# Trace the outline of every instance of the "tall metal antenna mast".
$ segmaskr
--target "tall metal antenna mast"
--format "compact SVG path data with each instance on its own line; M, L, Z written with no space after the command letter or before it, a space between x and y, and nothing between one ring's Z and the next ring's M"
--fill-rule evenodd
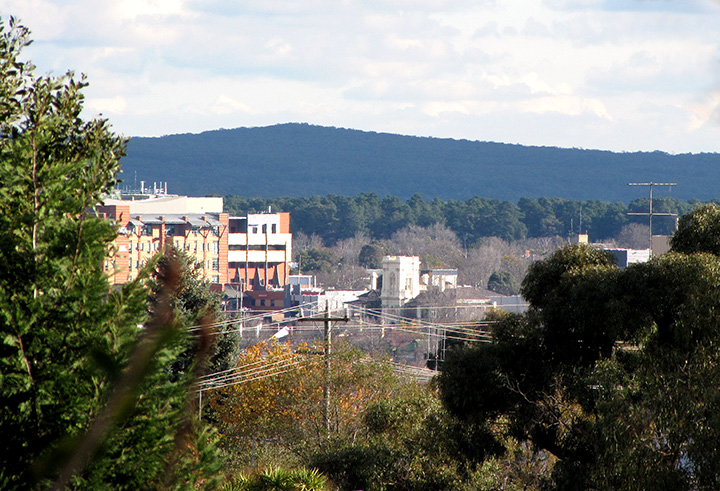
M678 216L674 213L662 212L653 212L653 186L670 186L677 185L677 183L671 182L664 183L650 182L635 182L627 184L631 186L649 186L649 212L636 212L626 213L629 215L643 215L649 217L650 246L651 254L652 254L652 221L654 215L661 216Z

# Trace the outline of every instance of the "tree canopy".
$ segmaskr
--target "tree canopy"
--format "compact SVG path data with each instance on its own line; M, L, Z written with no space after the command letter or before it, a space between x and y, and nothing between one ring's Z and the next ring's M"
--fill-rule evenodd
M507 437L530 443L539 455L548 451L557 461L544 478L544 486L553 489L718 489L720 456L713 439L720 435L715 381L720 377L719 359L720 258L712 252L712 231L718 224L714 207L703 207L681 220L681 232L670 253L620 271L602 251L586 246L569 246L532 265L520 289L531 306L525 315L504 315L493 329L493 342L486 346L451 351L440 377L441 396L448 410L468 424L484 426L491 437L476 443L493 452L506 445Z
M84 489L127 489L172 488L217 482L212 474L217 471L211 435L206 430L185 423L190 407L187 397L193 369L171 379L167 368L191 342L183 332L183 319L173 315L167 300L178 276L170 274L154 297L147 284L151 271L145 270L136 281L113 290L102 266L112 264L113 241L117 233L116 225L95 216L92 210L114 186L126 142L102 119L82 120L84 79L70 72L61 76L35 76L33 64L21 58L23 49L30 44L29 31L12 18L0 24L0 243L0 429L4 447L0 457L0 488L11 489L59 488Z
M225 209L232 214L264 211L270 207L274 210L290 212L292 232L320 236L327 246L363 233L375 240L387 239L399 231L410 226L427 227L442 223L455 233L465 247L478 245L486 237L497 237L507 240L558 236L566 238L574 234L587 233L592 241L616 237L627 224L647 224L647 216L628 216L628 212L647 213L649 206L648 199L637 199L628 204L597 201L577 201L559 198L522 198L516 203L477 197L464 200L427 200L418 194L405 201L395 196L381 197L373 193L365 193L354 196L327 195L304 198L247 198L231 195L225 197ZM696 203L667 198L654 198L653 210L679 214L688 213ZM673 234L674 222L671 217L656 217L653 226L653 234Z

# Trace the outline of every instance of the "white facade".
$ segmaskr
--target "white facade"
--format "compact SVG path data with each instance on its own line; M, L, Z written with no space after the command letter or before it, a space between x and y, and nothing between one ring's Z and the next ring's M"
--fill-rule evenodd
M458 269L433 269L429 270L423 271L421 275L421 288L427 289L428 288L436 288L442 291L444 291L449 288L453 289L458 287Z
M158 194L156 195L146 195L126 196L126 199L116 199L108 198L104 199L104 205L121 205L130 206L130 213L133 215L154 214L152 215L175 214L190 214L223 213L223 197L193 197L174 195Z
M383 276L381 295L381 300L383 307L400 307L406 302L418 295L421 291L420 280L420 259L416 256L385 256L382 262Z
M630 265L636 263L646 262L650 260L651 254L651 249L634 249L612 248L605 248L603 250L611 254L615 259L617 265L620 269L624 269Z

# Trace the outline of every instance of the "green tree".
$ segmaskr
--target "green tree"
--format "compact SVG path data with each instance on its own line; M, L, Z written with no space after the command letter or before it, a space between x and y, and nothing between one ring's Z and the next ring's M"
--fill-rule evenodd
M168 317L148 317L148 292L141 280L112 290L102 268L117 232L115 226L88 213L115 184L126 141L112 133L103 119L81 120L84 80L73 75L35 77L33 65L20 59L23 48L30 44L29 31L10 18L9 24L0 23L0 249L0 430L5 448L0 457L0 486L4 489L28 489L44 487L62 471L62 476L75 475L68 483L75 489L139 489L178 484L170 478L180 469L187 470L190 484L201 478L198 462L212 460L212 441L203 436L193 459L183 459L179 437L191 435L183 429L189 378L171 383L165 369L178 352L179 334ZM164 312L159 303L155 314Z
M325 249L312 248L300 252L298 256L298 261L301 271L305 272L309 271L322 272L331 272L339 269L340 257L332 251Z
M707 203L696 208L691 212L686 214L681 217L678 223L678 229L671 239L671 246L674 251L689 254L696 252L707 252L716 255L720 255L720 206L713 203Z
M473 441L479 437L475 427L460 424L443 409L433 387L422 387L417 385L402 391L396 391L384 398L368 405L363 412L362 425L351 439L336 438L319 448L311 457L310 464L326 474L342 490L364 489L370 491L399 490L429 490L444 489L465 490L478 489L482 477L475 465L478 456L474 454L475 460L467 458L474 448Z
M386 254L385 248L381 243L374 242L363 246L358 257L358 261L359 265L365 267L365 268L378 269L382 267L382 260Z
M518 287L516 282L511 273L507 271L495 271L490 276L487 285L487 289L494 292L504 295L515 295L518 291Z
M220 294L210 290L210 283L203 275L202 264L197 262L184 251L170 248L160 257L153 272L153 293L157 297L166 286L168 275L177 275L177 283L174 287L170 301L175 315L186 327L200 325L205 318L210 318L220 325L212 340L208 363L204 370L208 373L218 372L231 368L234 364L240 337L233 324L229 322L222 310L222 298ZM196 343L189 341L188 349L172 364L171 371L185 373L195 361L198 347Z
M720 454L712 443L720 434L715 383L720 377L717 348L720 344L720 294L720 257L702 252L687 254L673 252L620 271L602 251L585 246L570 246L531 266L520 290L531 305L527 315L506 315L493 326L493 343L484 346L450 351L440 378L441 397L449 412L470 425L485 427L491 438L477 439L476 444L488 451L513 441L526 442L553 455L556 460L546 484L550 489L718 489ZM687 236L713 229L714 223L695 228L688 224Z

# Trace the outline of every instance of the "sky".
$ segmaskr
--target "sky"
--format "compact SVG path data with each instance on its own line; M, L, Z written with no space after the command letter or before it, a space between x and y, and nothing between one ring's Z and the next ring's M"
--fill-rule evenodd
M409 135L615 151L720 152L720 0L0 0L0 14L4 20L13 15L32 31L33 44L23 54L37 66L37 75L60 75L69 70L86 74L90 85L86 90L86 118L102 114L124 136L152 136L293 122Z

